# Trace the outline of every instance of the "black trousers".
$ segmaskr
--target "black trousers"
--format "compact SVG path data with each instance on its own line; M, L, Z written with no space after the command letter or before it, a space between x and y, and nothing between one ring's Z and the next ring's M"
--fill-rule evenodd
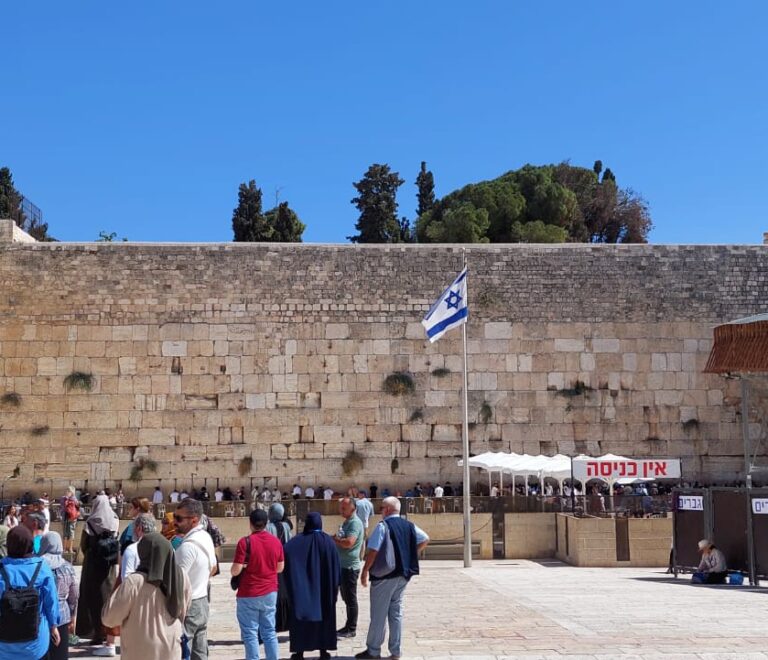
M58 628L61 639L59 646L54 646L52 641L50 644L48 653L42 660L65 660L69 658L69 622L58 627Z
M343 600L346 606L347 616L346 623L344 628L352 632L356 632L358 617L357 587L360 569L353 569L341 568L340 592Z

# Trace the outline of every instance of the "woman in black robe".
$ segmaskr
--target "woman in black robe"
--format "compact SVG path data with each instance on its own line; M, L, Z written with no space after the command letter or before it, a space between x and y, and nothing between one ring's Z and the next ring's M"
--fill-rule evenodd
M289 626L291 660L303 660L304 651L319 650L321 660L331 657L328 651L337 649L336 624L336 604L340 580L340 564L334 540L322 531L322 519L319 513L312 512L307 515L303 534L296 536L285 545L285 581L290 603Z
M117 539L119 520L110 506L107 495L100 495L94 499L92 511L86 522L81 540L81 549L83 553L83 559L79 593L78 614L76 622L76 634L81 637L90 639L92 645L100 644L105 638L105 630L101 622L101 613L104 602L113 590L117 575L118 551L119 547Z

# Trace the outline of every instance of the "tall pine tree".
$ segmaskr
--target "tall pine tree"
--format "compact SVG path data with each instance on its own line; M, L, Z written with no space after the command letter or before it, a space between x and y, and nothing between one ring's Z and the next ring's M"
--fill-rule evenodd
M270 240L277 242L302 242L302 235L306 227L301 221L295 211L290 208L288 202L282 202L276 207L270 210L265 213L265 219L268 224L273 230L273 236Z
M24 212L23 203L23 196L16 190L10 169L3 166L0 170L0 218L6 219L10 218L23 230L38 241L47 242L57 240L47 234L48 224L42 221L42 214L29 216Z
M426 162L422 160L420 171L416 179L416 185L418 190L417 195L418 206L417 207L417 218L434 208L436 202L434 188L434 178L432 172L426 169Z
M238 195L238 205L233 212L232 224L235 242L272 241L273 229L267 222L262 211L262 192L256 185L255 180L251 180L246 184L240 184Z
M356 223L357 235L348 237L353 243L396 243L401 241L401 228L397 216L397 206L396 196L397 190L404 182L397 172L392 172L387 164L372 164L361 180L353 184L359 195L350 201L358 208L360 215Z
M24 223L24 215L21 208L22 197L16 189L14 185L12 173L8 167L2 167L0 170L0 218L7 219L12 219L18 226L22 227Z

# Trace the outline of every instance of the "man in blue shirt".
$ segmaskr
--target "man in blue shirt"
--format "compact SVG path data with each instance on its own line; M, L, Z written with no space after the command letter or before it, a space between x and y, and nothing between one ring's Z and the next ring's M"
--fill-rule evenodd
M373 505L369 499L368 500L364 492L360 492L359 497L355 500L356 509L356 513L362 522L365 530L367 530L369 526L369 520L374 512Z
M385 627L389 623L389 650L392 660L399 660L401 656L401 646L404 591L411 577L419 573L418 555L430 541L425 532L410 522L400 517L400 500L389 496L382 501L382 521L378 524L369 538L365 562L361 575L361 585L366 588L371 580L370 604L370 622L365 651L358 653L355 657L361 660L371 660L381 658L381 650L385 637Z

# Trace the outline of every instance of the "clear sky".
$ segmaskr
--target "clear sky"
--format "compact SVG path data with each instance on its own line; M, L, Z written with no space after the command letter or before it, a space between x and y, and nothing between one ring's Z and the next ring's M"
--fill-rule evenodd
M2 9L2 75L0 79L0 164L12 168L18 188L43 210L53 235L63 240L94 240L102 230L140 241L229 241L238 184L253 177L264 191L265 209L287 199L306 224L305 242L343 242L354 230L353 184L373 162L386 162L407 181L399 193L400 213L414 217L416 175L422 159L434 173L438 195L523 165L567 161L589 167L598 158L616 173L619 185L633 188L648 200L655 225L652 243L758 243L768 228L768 36L768 2L691 0L619 2L439 0L269 2L265 0L78 2L11 0Z

